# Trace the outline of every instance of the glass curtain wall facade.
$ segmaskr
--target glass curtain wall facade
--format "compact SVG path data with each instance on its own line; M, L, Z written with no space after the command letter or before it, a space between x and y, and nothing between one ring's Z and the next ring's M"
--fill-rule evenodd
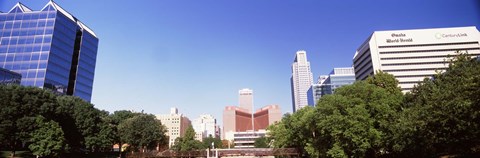
M20 85L31 86L50 89L60 94L73 95L77 96L87 101L91 101L94 74L98 44L98 39L94 33L81 22L51 0L44 8L39 11L33 11L19 2L8 13L0 13L0 67L19 73L22 77Z
M335 93L335 89L336 89L345 85L349 85L354 83L356 81L353 67L349 67L345 68L334 68L328 76L328 77L324 78L320 77L318 82L317 83L312 85L307 92L308 98L308 104L314 106L316 103L322 96Z

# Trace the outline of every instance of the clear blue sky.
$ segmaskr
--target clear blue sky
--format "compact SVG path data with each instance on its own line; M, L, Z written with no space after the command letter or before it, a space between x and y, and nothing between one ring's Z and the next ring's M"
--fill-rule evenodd
M236 105L238 101L238 90L242 88L250 88L254 90L254 101L256 108L271 104L279 104L284 112L292 112L290 88L291 65L296 51L301 49L306 50L315 79L320 75L329 73L334 67L346 67L352 65L352 58L356 49L373 31L382 30L469 26L480 26L480 2L476 0L442 0L362 1L354 0L328 1L310 0L306 1L292 0L285 1L271 0L229 0L217 1L209 0L173 1L153 0L84 0L80 1L64 0L56 0L57 3L93 29L100 38L92 102L97 107L111 112L124 109L156 114L168 113L170 107L178 107L180 112L185 114L192 119L202 114L212 114L221 122L223 108L228 105ZM40 10L48 1L44 0L24 0L20 1L34 10ZM14 0L0 0L0 11L7 12L18 1Z

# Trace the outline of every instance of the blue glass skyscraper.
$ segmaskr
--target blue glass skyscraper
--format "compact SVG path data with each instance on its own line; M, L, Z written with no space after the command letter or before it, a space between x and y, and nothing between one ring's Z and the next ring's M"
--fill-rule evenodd
M91 100L92 89L93 83L98 44L98 39L94 32L76 18L52 1L50 1L39 11L34 11L20 3L18 3L9 11L5 13L0 12L0 67L21 74L21 85L28 86L33 86L50 89L57 93L77 96L87 101Z

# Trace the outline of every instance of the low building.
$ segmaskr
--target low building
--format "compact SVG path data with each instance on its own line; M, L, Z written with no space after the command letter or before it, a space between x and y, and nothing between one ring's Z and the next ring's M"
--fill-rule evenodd
M21 74L5 69L4 69L0 67L0 85L4 85L15 84L19 85L21 82L21 78L22 78Z
M233 140L234 148L254 148L255 140L261 137L265 137L267 132L266 130L259 130L257 131L252 131L238 132L234 132L233 135Z

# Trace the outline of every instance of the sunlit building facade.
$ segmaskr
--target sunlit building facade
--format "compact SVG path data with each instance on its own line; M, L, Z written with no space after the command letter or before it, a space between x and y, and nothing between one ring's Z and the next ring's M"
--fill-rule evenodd
M191 127L191 121L184 115L180 113L178 113L178 109L176 108L171 108L170 110L170 114L164 114L156 115L156 118L161 121L162 124L167 128L167 132L166 134L169 138L169 147L171 147L175 144L175 140L179 137L183 137L185 134L186 130L190 125Z
M444 72L448 66L449 59L456 55L457 50L464 53L468 52L471 56L475 57L480 55L480 34L476 27L462 27L442 28L426 29L404 30L382 31L375 31L357 50L353 59L356 80L363 80L372 75L376 74L378 70L391 74L399 81L399 85L403 92L408 92L417 84L425 78L429 78L438 72Z
M195 139L200 140L198 141L203 141L203 138L211 137L216 138L217 136L217 127L216 120L212 115L204 114L205 115L201 115L197 118L192 121L192 125L194 130L195 130Z
M40 11L34 11L19 2L9 11L4 13L0 13L0 67L21 74L21 85L28 86L33 86L52 90L57 93L77 96L87 101L91 100L98 44L99 40L93 31L75 17L66 11L54 2L50 0Z
M268 105L255 111L253 114L241 108L234 106L229 106L225 107L223 114L223 129L224 133L223 135L224 139L229 140L233 140L234 133L240 132L244 132L248 131L255 132L260 130L264 130L270 125L281 120L281 108L277 105Z
M291 89L292 99L292 104L293 112L303 107L308 106L308 103L307 92L310 87L313 83L313 76L311 72L310 65L310 64L307 59L306 51L301 50L296 52L296 56L295 57L294 62L292 65Z
M239 102L238 106L241 108L245 109L249 112L251 112L253 107L253 90L247 88L239 90Z
M348 67L344 68L335 68L331 71L329 75L324 75L319 77L317 83L312 85L307 92L308 100L308 104L312 106L314 106L322 96L335 93L335 89L336 89L345 85L349 85L354 83L356 81L353 67Z

